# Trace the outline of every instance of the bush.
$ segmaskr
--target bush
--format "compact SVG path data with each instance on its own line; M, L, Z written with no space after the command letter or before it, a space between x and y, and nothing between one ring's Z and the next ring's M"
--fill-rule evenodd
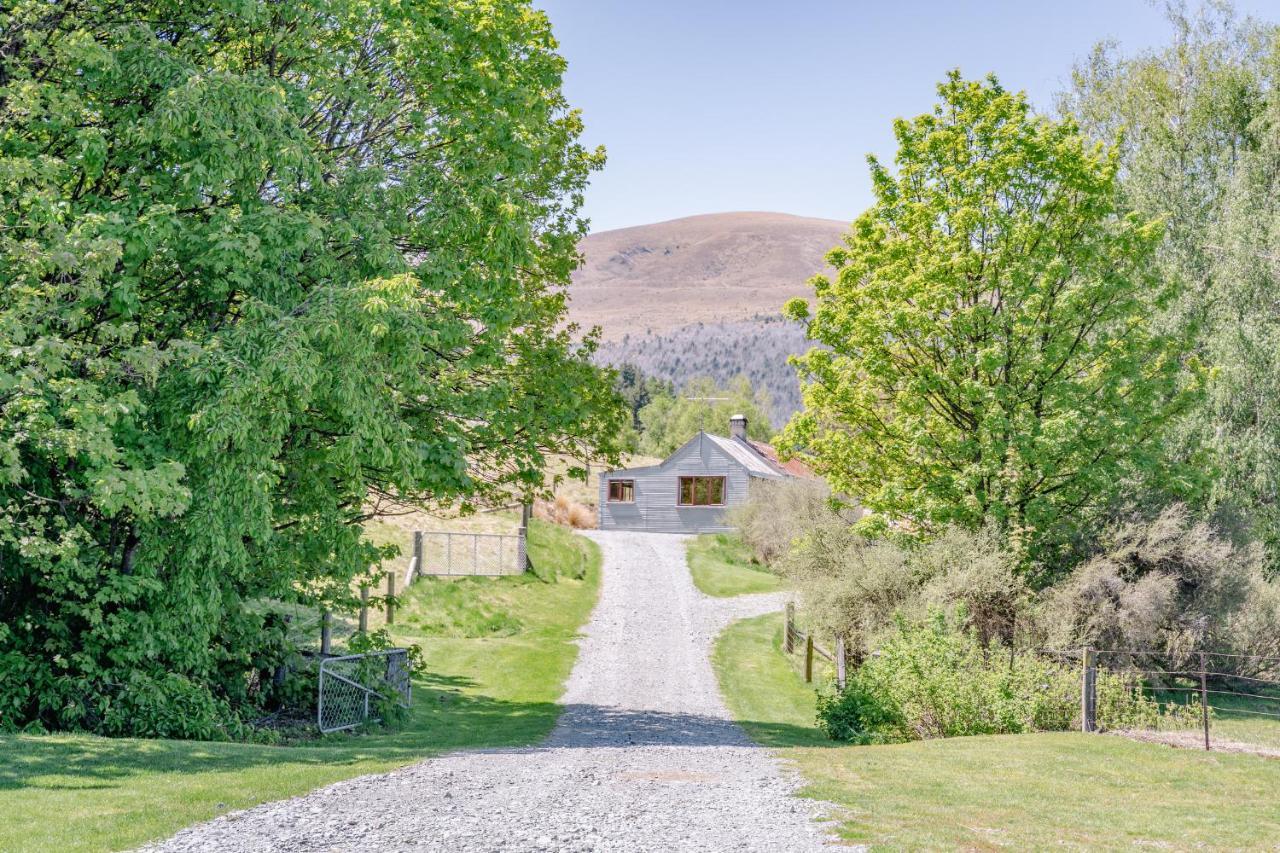
M867 540L841 519L831 519L812 528L778 564L799 588L808 620L821 634L845 636L855 663L875 648L877 637L893 628L897 615L919 622L931 611L940 611L967 630L974 630L983 648L995 642L1011 643L1016 627L1028 624L1032 595L1025 581L1015 570L1016 561L992 528L974 532L951 528L931 542Z
M893 633L876 652L852 673L843 692L830 686L818 697L818 726L832 739L861 743L881 743L971 735L1071 730L1079 727L1080 674L1076 666L1028 653L1014 654L983 646L972 631L960 630L936 611L922 623L912 624L900 618ZM1166 714L1134 684L1117 673L1098 672L1098 726L1104 729L1149 727L1166 718L1170 726L1183 723L1181 711Z
M1263 554L1256 544L1237 544L1207 523L1194 521L1185 507L1176 504L1149 521L1136 521L1118 526L1109 534L1101 553L1076 568L1065 580L1042 595L1038 617L1046 641L1058 648L1091 646L1107 650L1102 659L1115 666L1134 666L1140 669L1185 669L1193 651L1202 649L1245 656L1280 656L1280 584L1263 576ZM1264 662L1246 657L1215 658L1215 668L1226 666L1239 675L1256 675Z
M837 510L833 508L830 492L825 483L819 480L789 479L776 481L760 481L752 483L747 501L727 512L727 521L738 529L742 539L752 550L761 563L772 564L790 550L794 543L814 527L835 521L850 524L857 519L860 509Z

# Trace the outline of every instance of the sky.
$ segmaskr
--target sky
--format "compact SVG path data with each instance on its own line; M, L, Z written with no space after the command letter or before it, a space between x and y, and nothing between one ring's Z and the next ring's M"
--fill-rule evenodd
M893 160L892 119L928 112L935 101L936 85L952 67L973 79L994 71L1006 88L1025 90L1037 108L1051 109L1055 93L1067 87L1073 63L1086 57L1096 42L1112 38L1128 53L1168 42L1172 32L1160 7L1141 0L878 0L533 0L548 15L568 66L564 87L570 103L583 111L586 144L606 146L609 163L593 177L585 208L593 232L698 214L737 210L765 210L850 221L870 204L867 153ZM1280 0L1237 0L1238 11L1280 19Z

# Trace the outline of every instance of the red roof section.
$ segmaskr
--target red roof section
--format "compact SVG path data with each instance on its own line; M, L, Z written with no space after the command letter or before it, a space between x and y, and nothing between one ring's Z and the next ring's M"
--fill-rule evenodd
M792 476L809 479L813 479L814 475L810 468L801 461L794 459L785 462L781 460L775 448L768 444L750 439L745 439L746 443L760 455L768 461Z

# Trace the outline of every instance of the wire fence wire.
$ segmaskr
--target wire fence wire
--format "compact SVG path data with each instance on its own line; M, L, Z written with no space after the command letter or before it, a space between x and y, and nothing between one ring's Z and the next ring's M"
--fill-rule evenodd
M1164 710L1184 710L1186 714L1160 715L1151 728L1123 732L1139 739L1175 745L1280 756L1280 658L1195 650L1176 653L1149 650L1088 648L1077 650L1041 650L1041 654L1074 662L1082 668L1082 702L1086 701L1091 681L1088 675L1089 669L1109 671L1121 675ZM1172 718L1184 721L1183 725L1172 729L1167 722ZM1199 725L1185 725L1186 720L1194 720Z
M360 654L322 658L319 668L317 722L321 734L357 728L367 722L381 722L380 710L384 702L393 701L405 708L410 707L412 697L408 653L407 649L391 649Z

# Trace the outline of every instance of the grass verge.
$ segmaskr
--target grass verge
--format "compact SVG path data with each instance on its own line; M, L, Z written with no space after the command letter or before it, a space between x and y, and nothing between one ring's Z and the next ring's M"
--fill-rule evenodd
M782 579L754 560L749 549L735 534L702 534L688 544L687 559L695 586L704 594L716 597L728 597L752 593L772 592L782 588Z
M535 743L549 732L561 712L557 702L576 655L575 637L597 599L601 557L595 544L564 529L536 522L530 529L530 554L542 577L422 579L407 591L393 631L398 640L421 644L431 670L415 683L412 716L399 730L358 736L337 735L293 746L102 738L78 735L0 736L0 850L98 851L133 847L221 813L299 794L337 780L389 769L454 748L517 746Z
M803 794L840 805L839 834L847 840L883 849L958 848L963 849L1028 848L1109 849L1137 846L1235 848L1263 848L1280 836L1280 812L1274 808L1274 792L1280 781L1280 761L1245 755L1180 750L1113 737L1067 733L958 738L885 746L840 746L824 739L814 727L814 693L777 650L782 618L772 615L733 623L717 641L712 658L730 711L759 743L781 748L780 754L794 764L809 782Z

